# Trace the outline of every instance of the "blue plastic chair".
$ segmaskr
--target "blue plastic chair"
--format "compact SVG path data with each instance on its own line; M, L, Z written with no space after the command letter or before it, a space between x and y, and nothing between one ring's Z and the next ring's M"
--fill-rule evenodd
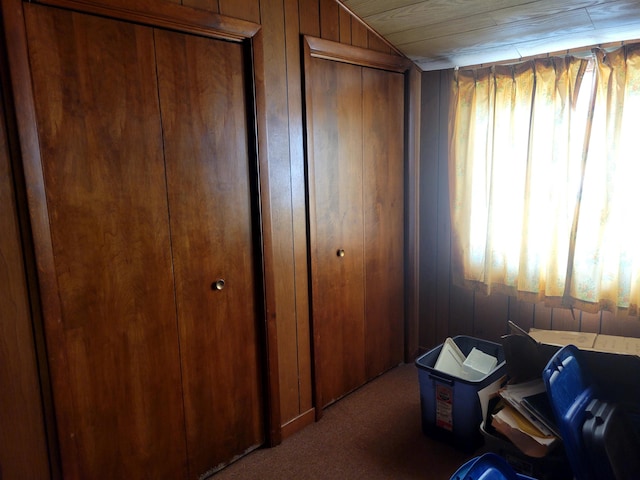
M471 459L458 469L449 480L536 480L531 477L517 473L502 457L492 453L484 453L486 454Z
M564 445L565 450L576 480L640 480L640 462L638 455L640 448L640 434L637 423L637 409L614 399L607 398L606 393L600 390L586 367L581 351L573 345L568 345L559 350L549 361L543 371L543 377Z
M573 345L568 345L559 350L549 361L543 371L543 377L569 462L577 480L597 480L592 475L589 463L586 459L582 435L582 426L586 417L586 408L595 395L596 386L588 373L583 367L579 349Z

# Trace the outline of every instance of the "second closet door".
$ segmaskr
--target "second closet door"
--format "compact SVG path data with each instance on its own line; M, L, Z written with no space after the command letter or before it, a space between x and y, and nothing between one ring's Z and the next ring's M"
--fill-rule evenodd
M307 52L305 59L306 116L308 159L312 303L317 408L322 408L383 372L402 362L404 340L404 77L401 73L344 62L311 55Z

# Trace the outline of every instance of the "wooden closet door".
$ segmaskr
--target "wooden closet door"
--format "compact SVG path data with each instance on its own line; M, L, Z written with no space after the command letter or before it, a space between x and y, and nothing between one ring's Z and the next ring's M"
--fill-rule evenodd
M362 161L363 148L362 91L361 67L327 60L310 58L305 72L310 204L310 226L311 272L316 393L321 408L361 385L365 382L364 305L364 273Z
M305 105L308 165L310 243L316 408L320 409L369 380L402 362L404 353L404 76L405 65L397 57L305 36Z
M30 210L49 212L46 218L31 218L41 232L50 229L50 238L36 237L37 252L51 252L51 264L46 254L39 258L45 327L64 479L184 478L187 473L180 363L160 113L157 90L153 32L150 28L31 4L24 4L39 140L44 192L31 185Z
M255 160L249 155L248 143L254 137L248 133L243 47L239 44L157 30L155 34L167 173L184 391L187 440L191 479L226 463L264 443L264 419L261 375L258 295L259 279L256 275L255 237L252 226L252 181L256 182Z
M38 378L38 368L35 346L35 337L32 326L32 311L29 299L28 275L25 266L25 250L20 225L20 205L14 182L18 177L14 172L10 147L11 134L5 114L4 85L0 89L0 180L0 476L7 479L18 478L46 479L51 477L42 402L42 388Z
M363 67L363 118L366 137L363 146L364 171L363 180L364 202L364 214L366 309L365 318L366 372L369 379L401 363L404 355L404 142L404 76L399 73Z

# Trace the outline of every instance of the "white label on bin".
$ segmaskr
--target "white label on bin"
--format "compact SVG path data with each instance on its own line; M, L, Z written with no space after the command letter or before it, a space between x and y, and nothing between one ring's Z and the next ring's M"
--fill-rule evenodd
M441 428L451 431L453 430L453 388L442 385L436 385L436 425Z

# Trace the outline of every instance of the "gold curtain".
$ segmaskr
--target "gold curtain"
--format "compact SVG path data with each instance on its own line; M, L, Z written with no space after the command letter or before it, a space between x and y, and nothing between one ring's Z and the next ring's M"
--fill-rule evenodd
M635 316L640 292L640 247L633 246L639 229L635 215L630 186L640 178L640 156L631 148L640 110L640 70L638 49L627 47L611 53L597 52L596 61L571 57L538 59L517 65L458 71L453 86L450 109L449 178L452 231L452 274L455 282L487 293L498 292L535 302L543 300L550 306L576 306L587 311L625 307Z
M577 227L574 259L568 295L578 307L587 310L603 309L615 311L620 307L627 309L629 315L637 316L640 299L640 222L638 213L640 186L640 152L638 148L640 117L640 45L636 44L610 52L596 51L596 86L592 125Z

